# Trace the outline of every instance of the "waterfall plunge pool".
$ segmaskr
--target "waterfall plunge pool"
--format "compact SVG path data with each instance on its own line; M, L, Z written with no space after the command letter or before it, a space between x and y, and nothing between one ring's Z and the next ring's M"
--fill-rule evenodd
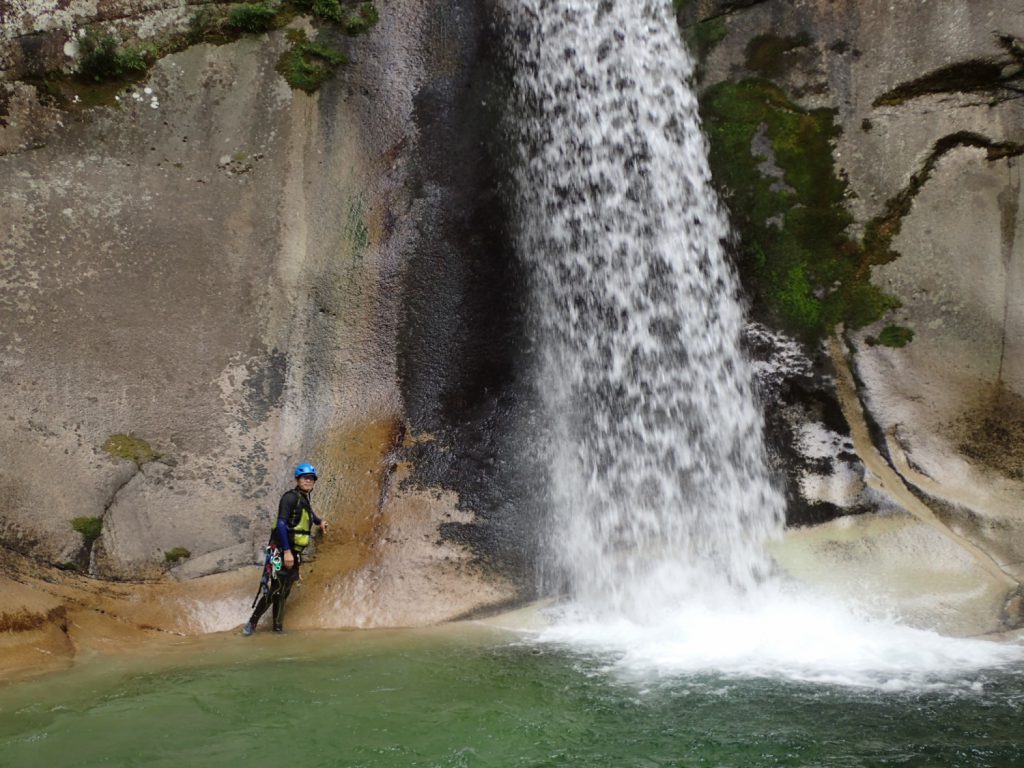
M659 649L657 633L638 643L637 628L605 627L602 635L586 634L586 622L565 621L544 630L524 632L471 623L428 630L333 632L192 638L130 656L94 658L63 674L0 688L0 764L34 766L277 766L292 759L305 767L326 766L736 766L960 766L1006 768L1024 765L1020 724L1024 708L1024 666L1017 646L942 638L928 633L888 637L889 643L913 645L889 660L885 679L866 675L842 683L802 679L776 662L758 669L729 663L726 651L710 666L639 663L617 647L625 630L632 648ZM880 641L861 645L862 656L841 649L835 669L871 668L871 654L890 653Z
M781 530L784 503L768 477L749 365L739 351L743 318L735 278L721 248L729 229L712 190L691 80L695 65L682 47L669 1L514 0L508 4L520 102L510 110L522 130L518 245L534 280L534 331L540 341L541 384L553 429L554 527L553 584L569 579L574 594L603 596L607 612L568 608L549 627L527 632L466 623L427 631L223 635L184 640L129 657L96 658L60 675L0 688L0 766L246 766L463 766L592 768L817 766L1024 767L1020 727L1024 698L1024 663L1019 645L952 639L777 596L744 606L688 604L672 599L688 583L651 566L652 554L666 552L668 562L706 561L707 571L750 588L770 569L761 546Z

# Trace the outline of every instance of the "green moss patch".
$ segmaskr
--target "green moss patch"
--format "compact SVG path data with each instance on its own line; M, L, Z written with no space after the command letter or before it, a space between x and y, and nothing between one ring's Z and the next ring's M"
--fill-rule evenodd
M334 71L346 61L345 55L339 50L328 45L310 41L303 31L291 31L288 36L292 46L279 58L277 70L285 79L291 87L309 93L315 92L323 82L333 75Z
M356 35L368 33L379 21L379 15L375 6L371 3L362 3L349 12L342 22L343 27L346 33L350 35Z
M94 516L82 516L73 518L70 524L74 530L81 534L86 543L89 544L99 537L102 531L102 519Z
M254 33L264 32L273 28L278 15L278 9L262 4L245 3L232 9L228 15L227 22L230 27L243 32Z
M837 133L832 110L804 110L793 103L779 87L763 79L716 85L704 94L703 109L713 175L740 235L739 256L741 275L757 306L787 330L808 339L820 338L841 322L856 329L875 321L899 303L872 285L863 246L846 234L852 219L845 206L847 183L835 172L831 144Z
M807 36L791 37L781 37L774 35L767 34L757 36L751 39L746 48L746 68L766 78L777 78L784 74L787 68L786 55L794 50L805 47L811 42Z
M103 34L90 30L80 39L77 72L82 79L99 82L142 78L158 57L158 50L153 45L125 46L112 34Z
M313 93L347 61L345 54L337 48L324 42L311 42L303 31L295 30L288 33L290 47L279 59L277 70L293 89ZM319 20L331 23L348 35L365 34L379 22L379 14L373 2L347 3L342 0L293 0L292 6L299 11L307 13Z
M102 446L107 453L116 458L130 460L140 465L160 458L160 454L154 451L146 441L131 434L118 433L109 436Z
M352 35L365 33L375 26L379 18L378 11L372 2L350 3L339 0L293 0L296 8L311 14L316 18L337 24L348 34Z
M698 61L704 60L710 53L727 35L727 28L724 20L720 16L695 24L688 36L688 41Z
M191 552L187 549L183 547L175 547L165 552L165 560L169 563L177 563L179 560L191 558Z
M191 45L206 43L218 45L233 42L248 34L257 34L281 28L285 26L295 18L296 12L293 6L287 3L280 5L265 3L244 3L229 9L208 5L201 8L192 16L188 29L184 34L174 38L172 46L174 50L180 50Z
M902 348L914 338L914 331L906 327L894 325L887 325L882 330L875 341L879 345L896 348ZM873 339L868 339L869 344Z

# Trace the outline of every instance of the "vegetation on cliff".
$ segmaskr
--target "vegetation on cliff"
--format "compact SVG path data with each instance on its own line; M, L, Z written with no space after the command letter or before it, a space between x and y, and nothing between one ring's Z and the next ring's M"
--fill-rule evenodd
M78 48L76 70L69 75L56 70L26 78L35 85L42 101L59 107L111 105L123 83L141 80L160 58L198 44L226 44L247 35L260 34L283 28L302 15L325 27L350 36L366 33L377 24L380 15L372 2L345 2L341 0L289 0L283 3L244 3L232 6L212 4L203 6L191 18L185 31L168 31L145 41L124 40L113 28L97 25L89 26L75 38ZM296 30L289 38L290 45L279 60L278 70L292 88L312 93L346 61L344 53L326 40L311 41L305 33Z
M123 47L113 34L100 34L93 30L88 30L79 41L79 59L78 72L84 78L98 82L107 80L132 78L144 74L155 60L157 53L153 46Z
M899 258L892 244L921 189L945 153L967 146L986 150L989 160L1022 154L1021 144L992 141L978 134L963 131L940 138L905 186L884 203L877 215L865 223L858 239L847 205L847 182L837 170L832 148L839 131L832 109L804 109L793 100L816 60L813 42L805 32L786 36L765 33L746 41L744 69L750 78L725 80L707 89L701 99L708 136L713 176L738 234L737 252L741 276L756 310L781 327L808 340L819 339L839 323L857 329L880 319L899 302L871 283L871 268ZM1019 80L1024 48L1014 39L1004 36L998 39L1006 54L1002 57L957 62L895 87L876 99L873 106L889 106L934 93L988 93L996 102ZM696 21L690 8L690 24L683 31L699 60L703 60L728 31L719 15ZM868 342L899 348L913 340L913 330L890 324ZM846 42L837 41L828 50L844 53ZM867 117L860 126L867 132L874 128ZM680 20L688 2L677 1Z
M191 552L187 549L183 547L174 547L164 553L166 562L175 565L179 560L191 558Z
M229 12L227 22L230 27L248 33L258 33L267 31L274 27L279 15L279 11L264 4L250 4L246 3L236 7Z
M872 337L867 338L868 343L875 343L885 346L900 348L904 346L912 340L914 336L914 330L902 326L892 325L887 325L882 330L876 339Z
M289 34L290 48L280 57L277 70L293 89L311 93L316 91L324 81L328 79L338 67L346 62L346 57L342 52L330 46L310 41L305 33L300 30L291 30Z
M317 90L347 59L342 51L323 42L309 40L302 30L289 33L290 48L281 57L278 64L278 70L293 89L311 93ZM294 0L294 6L319 20L332 23L349 36L367 33L379 20L377 9L371 2L347 4L337 0Z
M132 461L140 466L143 464L160 458L160 454L153 450L148 442L132 434L117 433L108 437L102 447L111 457Z
M378 11L372 2L345 2L341 0L292 0L280 6L272 6L265 4L247 4L234 8L227 16L215 15L195 25L200 29L202 38L207 39L212 35L224 35L225 29L239 33L256 33L283 27L298 15L303 14L352 36L366 33L375 26L379 19ZM325 41L311 41L304 31L291 29L288 33L289 47L279 58L277 69L292 88L309 93L314 92L348 59L342 51Z
M82 535L85 544L89 545L99 537L102 531L102 519L94 516L82 516L73 518L70 524L74 530Z
M853 219L845 205L847 185L834 169L831 144L837 132L832 111L826 109L806 110L793 103L779 86L761 78L722 83L710 88L703 97L705 124L710 144L710 159L713 175L740 234L739 251L740 269L757 306L788 330L809 339L822 337L839 322L858 329L880 318L898 302L870 283L870 263L878 263L866 248L847 233Z

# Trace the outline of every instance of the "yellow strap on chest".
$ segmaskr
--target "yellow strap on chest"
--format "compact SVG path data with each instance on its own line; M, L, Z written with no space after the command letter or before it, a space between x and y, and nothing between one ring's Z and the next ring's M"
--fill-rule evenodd
M292 530L293 546L296 551L301 551L310 543L310 534L312 521L308 508L303 507L298 523Z

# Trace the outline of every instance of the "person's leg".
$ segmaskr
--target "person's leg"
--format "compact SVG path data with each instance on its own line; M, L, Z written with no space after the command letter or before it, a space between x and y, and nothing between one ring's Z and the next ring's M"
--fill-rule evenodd
M262 592L256 605L249 619L248 624L255 628L262 616L271 605L272 597L272 592L265 591Z
M269 589L262 590L254 609L248 621L242 630L244 635L248 636L253 633L261 617L272 604L276 606L276 597L280 592L282 588L282 578L271 578Z
M283 631L283 620L285 609L285 605L293 584L299 577L299 564L297 560L292 569L288 572L282 571L279 577L280 588L274 596L273 603L273 631L278 632Z

